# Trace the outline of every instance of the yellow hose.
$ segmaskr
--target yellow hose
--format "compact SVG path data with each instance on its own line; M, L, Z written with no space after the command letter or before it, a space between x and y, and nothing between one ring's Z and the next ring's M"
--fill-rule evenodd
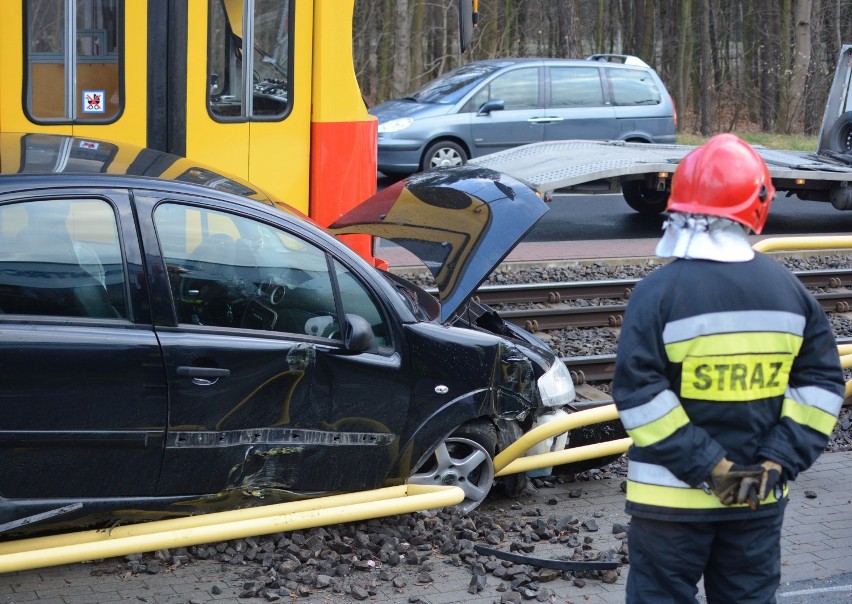
M496 474L497 477L524 472L542 467L548 467L568 463L623 453L632 445L632 439L627 438L597 443L560 451L545 453L528 457L521 457L510 463Z
M531 430L509 446L494 458L494 472L498 474L512 462L524 455L528 450L540 442L575 428L619 418L615 404L611 404L596 408L569 414L563 417L552 420ZM543 463L535 467L548 467L553 464ZM539 459L540 455L529 457L529 459Z
M159 525L160 530L148 533L145 524L123 527L119 537L107 533L106 538L91 539L93 531L76 534L88 536L76 543L68 543L66 534L3 544L8 547L18 543L19 550L0 555L0 573L4 573L170 548L186 547L199 544L302 529L338 523L351 522L455 505L464 499L464 493L459 487L442 486L405 485L389 488L297 502L297 511L258 517L259 507L169 520L149 524ZM292 504L277 504L269 507L279 509ZM30 548L33 543L39 544L38 550ZM394 495L384 499L376 499L377 492L381 497ZM371 495L371 500L365 500L364 495ZM310 509L305 509L306 502L311 504ZM335 505L329 505L327 500L333 500Z

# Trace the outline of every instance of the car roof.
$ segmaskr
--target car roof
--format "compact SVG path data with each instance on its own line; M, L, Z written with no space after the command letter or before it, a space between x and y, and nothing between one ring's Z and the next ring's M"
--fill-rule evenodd
M464 65L493 65L500 68L504 68L531 63L550 65L585 66L605 64L606 68L627 69L645 69L653 71L651 67L637 58L626 55L593 55L588 59L580 59L537 57L513 57L488 59L471 62ZM612 60L607 60L608 57L621 57L624 62L619 62Z
M167 185L169 189L200 193L202 189L208 194L213 191L278 207L303 219L307 217L297 210L275 199L254 185L238 177L179 156L132 144L71 136L37 133L1 133L0 138L0 187L9 190L17 187L23 179L28 187L42 187L73 183L103 187L105 178L113 179L116 186L147 187Z

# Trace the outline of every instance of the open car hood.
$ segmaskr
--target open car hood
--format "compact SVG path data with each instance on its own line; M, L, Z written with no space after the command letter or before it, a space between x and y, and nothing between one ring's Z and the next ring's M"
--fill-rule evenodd
M549 208L531 188L516 179L492 170L468 165L413 175L381 191L350 211L327 228L334 234L364 233L390 240L412 252L429 268L435 279L441 304L441 321L445 322L455 313Z

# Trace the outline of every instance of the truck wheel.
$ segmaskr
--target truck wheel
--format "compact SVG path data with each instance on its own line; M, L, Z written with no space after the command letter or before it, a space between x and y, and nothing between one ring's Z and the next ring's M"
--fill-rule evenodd
M841 153L852 153L852 110L841 115L834 123L830 131L828 144L830 150Z
M467 153L459 144L446 140L435 142L429 146L424 154L421 167L423 171L464 165L468 159Z
M629 206L634 210L642 214L650 215L659 214L665 210L669 196L669 191L657 191L649 188L641 181L633 180L635 181L627 181L622 183L622 195Z
M415 472L407 481L408 484L437 485L449 485L461 487L465 494L465 499L455 507L468 514L485 500L494 482L493 457L495 453L497 437L494 426L486 422L474 422L461 427L438 446L435 451Z

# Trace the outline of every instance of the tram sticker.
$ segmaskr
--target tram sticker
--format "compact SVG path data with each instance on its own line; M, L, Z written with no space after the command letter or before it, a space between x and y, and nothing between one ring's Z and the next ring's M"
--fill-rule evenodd
M83 113L105 113L105 90L84 90L82 93L82 97Z
M79 140L79 148L89 150L97 150L99 147L99 143L94 141L84 140Z

